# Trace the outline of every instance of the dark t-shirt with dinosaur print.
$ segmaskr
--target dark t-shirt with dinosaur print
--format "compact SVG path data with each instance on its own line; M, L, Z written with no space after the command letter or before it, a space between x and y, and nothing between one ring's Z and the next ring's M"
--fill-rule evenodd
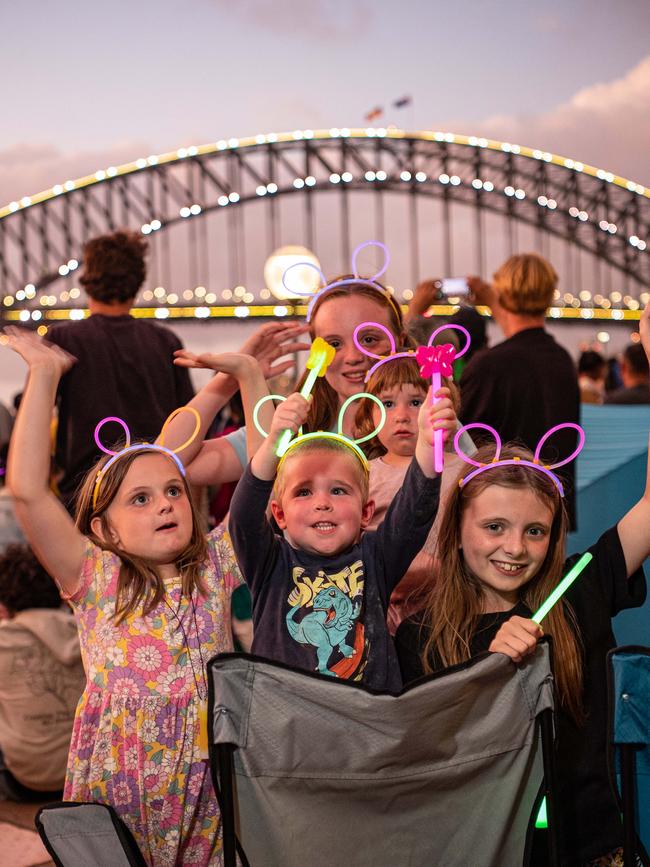
M285 538L275 533L266 517L266 510L273 483L257 479L248 467L238 485L231 504L229 529L239 564L252 594L254 632L253 653L299 668L331 676L360 681L377 690L398 691L402 685L395 649L386 624L386 613L391 593L424 543L437 511L439 499L439 478L427 479L414 459L402 485L377 530L364 532L359 542L335 556L317 555L293 548Z

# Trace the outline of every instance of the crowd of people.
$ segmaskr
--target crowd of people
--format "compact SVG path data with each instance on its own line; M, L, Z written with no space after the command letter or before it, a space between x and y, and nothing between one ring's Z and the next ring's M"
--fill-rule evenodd
M221 864L220 816L205 756L207 684L205 664L215 653L233 650L232 601L246 584L252 601L252 652L290 666L396 693L413 681L487 651L503 653L519 664L534 650L543 630L530 617L575 560L564 555L566 533L576 523L574 463L547 469L576 453L581 402L649 403L650 305L641 316L639 341L623 353L620 387L605 394L606 362L585 352L578 368L544 326L559 278L550 263L535 254L512 256L489 282L470 277L472 299L489 306L505 340L488 349L483 320L467 307L452 318L475 336L471 357L435 390L415 354L438 281L419 285L406 320L392 293L375 280L340 278L318 295L307 322L264 325L235 352L196 355L184 349L166 326L135 319L129 313L146 273L142 236L122 231L90 242L84 252L83 278L91 315L86 321L52 328L46 342L18 329L5 329L6 343L27 363L28 375L6 455L6 494L0 501L0 716L0 798L56 799L110 803L132 831L148 865ZM614 642L610 618L646 599L642 563L650 553L650 481L642 498L591 546L592 562L543 624L554 640L557 713L558 792L564 816L563 865L621 864L622 827L607 777L605 655ZM292 357L320 337L335 353L308 397L300 392L305 376L283 401L268 400L268 380L291 369ZM210 529L201 502L202 489L237 482L228 517ZM209 438L214 419L238 392L245 425L224 436ZM209 368L215 374L197 394L192 392L188 368ZM434 462L434 442L444 440L443 469ZM400 356L369 368L394 349ZM490 427L504 443L499 454Z

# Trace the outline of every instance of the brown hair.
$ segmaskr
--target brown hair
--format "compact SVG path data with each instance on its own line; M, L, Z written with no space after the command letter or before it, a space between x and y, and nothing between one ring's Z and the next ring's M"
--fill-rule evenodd
M130 467L137 458L153 453L150 449L135 449L114 461L104 474L95 506L93 506L93 495L97 474L110 460L110 455L104 456L86 476L79 492L76 513L76 524L79 530L96 545L119 556L121 563L118 579L115 610L115 621L120 623L141 605L144 616L163 600L165 592L164 584L155 568L144 559L118 548L110 540L107 511L114 499ZM202 566L207 557L207 544L201 529L201 521L187 483L183 477L183 485L190 504L192 516L192 532L189 543L179 556L176 563L182 582L182 593L189 598L196 587L203 594L205 590L200 575ZM94 533L90 522L98 516L101 520L103 538Z
M387 311L391 330L398 344L408 340L405 334L402 311L398 303L383 285L375 281L376 289L366 283L353 283L333 289L319 297L313 307L310 324L310 334L312 341L316 336L314 323L320 308L324 303L336 298L347 298L351 295L360 295L368 298ZM312 399L304 431L331 430L336 423L340 403L338 393L328 384L326 376L317 379L312 391ZM354 279L350 274L333 278L332 282L345 279ZM306 377L306 373L297 384L295 389L299 390Z
M378 397L383 393L393 388L408 384L415 386L426 396L431 383L421 377L419 364L414 357L402 357L381 365L370 378L366 386L366 391ZM374 402L366 398L361 401L355 417L355 436L360 437L368 435L375 429L375 423L373 417L373 410L377 407ZM369 460L385 455L387 451L377 435L360 445ZM442 376L442 385L450 389L454 410L458 412L460 403L458 391L452 380ZM448 448L453 441L449 439L447 443Z
M493 286L498 295L499 302L504 309L512 313L531 316L544 315L553 300L554 292L558 283L558 276L551 264L537 253L527 253L512 256L496 270L493 276Z
M279 465L272 496L275 500L280 501L284 492L286 464L305 455L326 452L332 454L343 455L354 463L356 477L364 505L368 501L369 491L369 476L358 456L354 454L351 448L344 443L328 437L320 437L304 440L291 449Z
M530 490L550 509L553 516L548 549L544 562L534 577L520 589L521 599L532 611L536 610L560 581L565 558L564 547L568 523L563 501L554 483L546 474L531 468L510 465L495 467L477 476L461 488L458 483L452 488L440 526L437 547L441 578L428 595L422 621L430 630L421 656L426 673L433 671L432 660L437 654L444 668L470 659L470 642L483 611L483 591L480 582L467 568L461 549L461 520L468 502L493 484L509 488ZM567 602L553 607L544 621L544 631L553 637L555 648L555 677L561 703L578 723L584 719L581 697L582 689L582 650L579 632L571 606ZM532 461L532 455L528 450L509 444L501 449L501 459L519 458ZM494 456L494 446L483 446L473 457L479 463L489 463ZM466 466L459 475L459 479L470 471Z
M121 230L112 234L100 236L88 241L83 248L83 272L79 279L89 297L104 303L122 303L135 297L146 276L145 258L148 250L148 244L139 232Z

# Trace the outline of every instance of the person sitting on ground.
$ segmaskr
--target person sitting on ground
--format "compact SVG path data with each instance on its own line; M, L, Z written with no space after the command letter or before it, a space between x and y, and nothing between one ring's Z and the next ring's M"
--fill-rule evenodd
M61 799L76 705L83 691L85 680L75 620L69 609L62 608L58 588L27 546L11 545L0 558L0 800L36 801Z
M592 350L586 350L581 353L578 363L578 371L581 403L596 404L602 404L605 393L605 380L607 369L607 362L600 352Z
M642 345L638 343L632 343L625 348L620 361L620 372L623 386L606 395L604 404L650 404L650 371L649 364Z

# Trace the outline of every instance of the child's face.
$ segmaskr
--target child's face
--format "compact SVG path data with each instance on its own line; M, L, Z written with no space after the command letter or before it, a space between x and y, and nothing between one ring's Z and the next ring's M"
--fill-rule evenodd
M374 511L374 502L363 503L357 472L352 462L357 460L356 456L326 452L311 452L288 459L284 469L284 486L281 501L273 500L271 504L273 514L280 528L287 531L287 539L293 547L314 554L333 556L348 548L357 541L362 530L366 528Z
M484 612L507 611L514 606L519 598L520 589L534 577L542 565L548 549L553 516L551 509L528 488L515 489L498 485L491 485L469 501L461 518L461 538L462 554L467 567L480 582L484 592Z
M130 466L106 514L110 529L110 540L121 550L138 556L155 565L173 564L189 543L192 532L192 511L179 471L171 459L162 454L153 453L137 456ZM95 533L100 534L100 518L94 518L91 524Z
M361 323L371 321L384 325L387 329L392 330L389 313L386 307L363 295L350 294L347 298L337 297L322 302L313 320L314 336L321 337L336 349L336 355L326 371L327 382L338 394L342 402L349 397L363 390L365 374L375 360L359 352L353 341L354 330ZM359 336L359 342L377 355L389 354L390 350L388 339L379 329L370 328L364 330Z
M418 417L419 411L425 399L425 393L417 386L407 383L383 391L378 395L386 410L386 421L378 436L381 443L386 449L389 454L404 457L412 457L415 452L418 435ZM379 408L374 408L373 413L373 421L376 426L379 422L380 416Z

